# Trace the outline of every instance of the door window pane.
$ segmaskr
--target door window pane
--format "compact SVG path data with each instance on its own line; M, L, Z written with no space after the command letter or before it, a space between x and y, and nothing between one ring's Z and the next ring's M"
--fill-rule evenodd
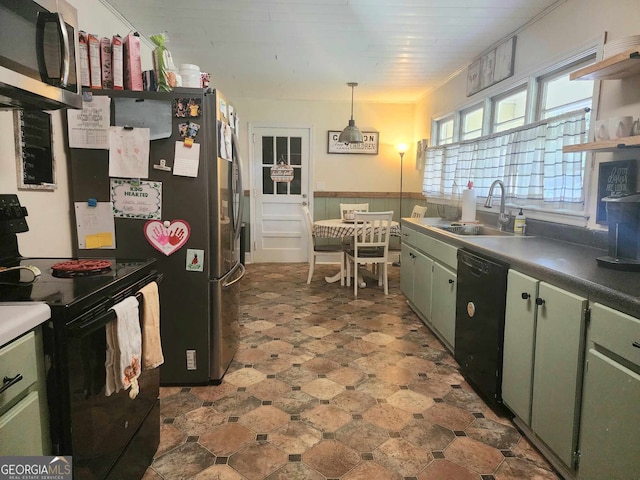
M271 177L271 167L263 167L263 176L262 180L263 188L263 194L274 194L274 183Z
M262 136L262 164L274 164L274 141L273 137L268 137Z
M290 165L302 165L302 154L301 150L302 146L302 137L290 137Z
M282 195L286 195L288 192L288 185L290 185L286 182L276 182L276 194Z
M288 137L276 137L276 153L277 163L284 162L285 164L288 163L289 154L288 149Z
M301 193L301 178L302 170L299 168L294 168L294 177L292 181L289 185L290 185L290 194L293 195L300 195Z

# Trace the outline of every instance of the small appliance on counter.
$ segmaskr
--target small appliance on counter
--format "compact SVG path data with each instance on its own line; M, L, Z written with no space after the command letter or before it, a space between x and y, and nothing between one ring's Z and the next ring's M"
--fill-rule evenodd
M601 199L606 205L608 228L608 255L596 258L599 266L612 269L628 271L640 271L640 192L622 196L611 196Z
M23 305L45 303L51 309L51 318L43 324L43 345L46 365L46 384L52 456L72 456L74 480L129 479L142 478L159 445L160 427L159 398L159 368L143 370L138 379L140 391L135 399L131 399L127 391L122 390L109 396L105 395L106 326L115 320L114 304L134 295L145 285L162 278L154 258L103 258L82 259L21 257L18 248L17 233L28 232L27 213L15 194L0 194L0 302L19 302Z

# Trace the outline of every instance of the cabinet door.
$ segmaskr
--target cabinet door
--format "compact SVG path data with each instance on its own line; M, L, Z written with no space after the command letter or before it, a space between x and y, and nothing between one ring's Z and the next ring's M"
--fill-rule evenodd
M403 243L401 247L401 268L400 285L402 293L406 296L409 301L413 302L414 280L414 274L416 253L415 249Z
M509 269L507 285L503 362L502 395L505 405L527 425L530 425L532 388L533 380L534 354L536 318L536 307L535 300L538 295L538 280Z
M44 455L42 440L41 423L39 397L37 392L31 392L24 398L4 414L0 419L0 456L37 456Z
M453 351L455 346L455 327L456 305L457 277L455 272L445 267L437 262L434 262L434 266L432 296L432 305L431 322L448 344L447 346Z
M416 251L416 255L414 267L414 289L413 293L414 297L413 302L416 307L426 319L430 319L432 314L431 310L432 306L432 279L434 262L428 257L421 253Z
M638 442L638 432L640 428L640 420L638 414L638 399L640 399L640 375L607 357L594 349L588 351L583 394L582 422L580 432L580 452L579 479L584 480L600 480L604 479L633 480L638 479L640 464L640 442Z
M587 300L541 281L539 288L539 297L544 303L538 307L537 315L533 392L532 414L531 425L533 430L570 469L573 464L573 453L576 448L577 419L579 391L579 379L582 375L582 357L584 342L584 316Z

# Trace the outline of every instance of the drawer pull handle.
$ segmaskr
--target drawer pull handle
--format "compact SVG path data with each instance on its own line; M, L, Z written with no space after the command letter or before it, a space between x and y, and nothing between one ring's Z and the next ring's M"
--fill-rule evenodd
M530 294L526 292L522 292L521 294L521 298L524 300L527 300L531 298L531 296Z
M635 341L632 343L633 347L640 348L640 343L639 341Z
M536 305L541 306L541 305L545 304L545 300L539 297L537 297L535 301Z
M0 386L0 394L4 393L7 390L12 386L14 385L23 379L23 377L21 374L17 374L16 376L12 378L5 376L3 379L3 384L1 388Z
M455 283L454 282L454 280L452 279L448 279L448 283L451 284Z

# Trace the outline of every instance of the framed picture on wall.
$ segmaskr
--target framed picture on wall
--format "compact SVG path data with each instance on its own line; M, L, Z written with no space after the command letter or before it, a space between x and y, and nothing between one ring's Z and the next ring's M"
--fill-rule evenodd
M601 163L599 166L596 220L596 224L607 224L607 220L606 203L601 200L605 197L612 196L621 196L631 194L636 192L637 167L637 160L633 159L631 160L616 161Z
M379 132L369 131L362 131L363 142L359 144L347 144L339 142L338 141L341 131L328 131L328 144L327 153L332 154L361 154L378 155L379 138Z

